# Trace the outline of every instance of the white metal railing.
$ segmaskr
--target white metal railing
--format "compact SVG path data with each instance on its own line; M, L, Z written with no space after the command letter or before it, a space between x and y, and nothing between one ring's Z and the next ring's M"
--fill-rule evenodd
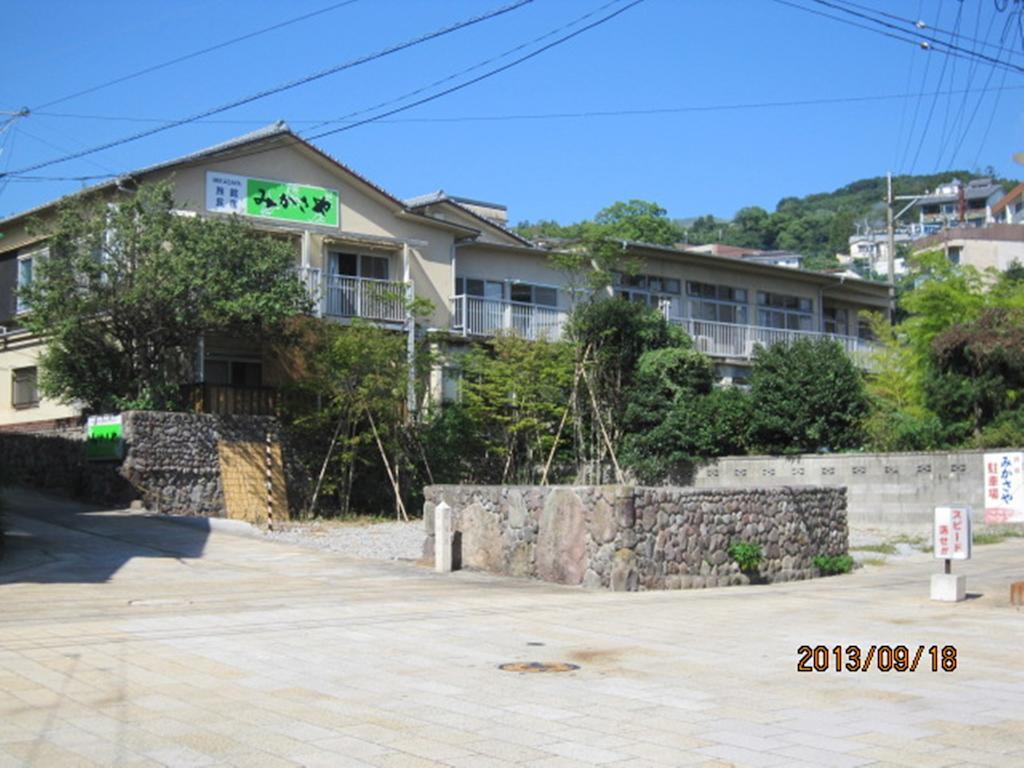
M551 307L526 303L464 295L452 297L454 314L453 330L462 334L486 336L508 331L529 340L547 339L554 340L561 338L567 319L567 313Z
M337 275L324 275L319 268L306 267L300 269L299 275L316 305L318 314L330 317L356 317L388 322L404 322L407 314L407 302L411 295L411 285L404 282Z
M692 318L672 318L671 322L680 325L692 337L696 348L709 356L748 360L753 358L755 348L759 345L768 347L781 343L790 343L802 338L815 339L827 338L839 342L851 357L866 364L875 347L872 342L852 336L818 332L783 329L709 321Z

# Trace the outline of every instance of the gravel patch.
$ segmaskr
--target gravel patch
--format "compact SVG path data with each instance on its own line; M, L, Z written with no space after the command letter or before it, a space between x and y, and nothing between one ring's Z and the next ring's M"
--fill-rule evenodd
M265 534L267 538L292 544L339 552L352 557L382 560L416 560L421 559L425 535L422 521L415 520L408 522L387 522L360 524L326 521L300 522L280 524L280 529Z

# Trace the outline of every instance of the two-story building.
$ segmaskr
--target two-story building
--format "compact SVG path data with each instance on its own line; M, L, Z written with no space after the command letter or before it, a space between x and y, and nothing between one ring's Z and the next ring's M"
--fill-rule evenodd
M993 207L1004 195L1002 187L989 178L973 179L965 183L959 179L954 179L919 197L914 203L918 210L920 227L923 234L929 234L948 227L981 227L993 221Z
M507 213L501 205L438 193L402 201L278 123L255 132L193 154L146 168L78 193L111 200L137 184L162 180L171 183L177 208L186 213L212 217L238 215L294 243L296 267L314 299L318 316L341 323L359 317L415 338L434 337L457 365L458 349L476 339L507 331L532 339L559 337L578 294L572 278L552 263L551 253L506 229ZM618 273L608 294L654 306L692 335L698 347L717 360L723 378L743 378L757 346L826 335L837 339L854 354L866 351L866 313L887 310L887 288L878 283L638 243L623 243L624 262L639 258L644 266L639 274ZM81 416L77 405L52 402L38 396L38 358L45 342L23 329L24 306L17 289L32 280L34 263L47 256L46 241L30 234L26 224L35 216L45 221L60 201L54 201L0 222L0 429L39 429ZM199 393L195 407L210 410L262 409L267 401L254 394L279 385L287 376L262 349L230 338L197 339L194 373ZM427 299L433 309L424 317L412 318L407 308L411 298ZM431 389L445 391L441 380Z

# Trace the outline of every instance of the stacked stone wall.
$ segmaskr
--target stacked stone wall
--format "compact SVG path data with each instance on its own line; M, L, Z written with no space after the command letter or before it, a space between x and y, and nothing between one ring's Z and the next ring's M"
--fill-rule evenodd
M218 443L264 444L268 434L281 446L290 508L299 508L304 501L306 482L294 463L287 439L273 417L212 415L147 411L134 411L121 414L126 453L122 462L90 462L85 460L83 428L56 434L0 434L0 463L6 481L51 490L93 503L126 504L139 498L149 509L172 514L226 516L226 510ZM262 461L262 451L257 457L253 460Z
M425 490L424 524L426 532L425 555L434 555L434 509L442 499L452 507L461 565L501 574L536 578L561 583L625 590L694 588L747 584L753 579L770 582L809 578L819 575L813 561L817 555L845 555L848 545L844 489L832 487L729 489L658 488L623 486L537 487L517 486L428 486ZM763 556L759 569L750 575L742 572L727 552L731 544L742 541L760 545Z

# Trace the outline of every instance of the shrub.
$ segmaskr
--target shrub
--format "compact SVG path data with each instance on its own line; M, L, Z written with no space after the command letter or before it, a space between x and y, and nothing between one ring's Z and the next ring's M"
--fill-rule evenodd
M753 446L768 453L789 454L850 449L859 447L864 442L863 421L867 415L869 405L861 375L838 343L827 339L812 341L802 339L791 343L757 348L751 380L753 407L750 436Z
M729 547L728 554L739 566L741 571L748 573L755 571L762 561L762 551L760 545L756 543L742 542L735 542Z
M854 561L852 557L846 553L842 555L819 555L814 558L813 563L823 575L834 575L851 572L854 566Z

